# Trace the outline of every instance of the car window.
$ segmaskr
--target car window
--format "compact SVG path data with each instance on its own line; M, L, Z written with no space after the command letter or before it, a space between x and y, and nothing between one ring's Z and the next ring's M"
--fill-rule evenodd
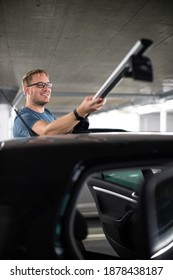
M117 170L107 171L99 173L96 174L96 177L108 182L114 183L130 189L137 191L141 185L144 181L144 177L142 172L143 171L139 169L137 170L125 170L121 171Z

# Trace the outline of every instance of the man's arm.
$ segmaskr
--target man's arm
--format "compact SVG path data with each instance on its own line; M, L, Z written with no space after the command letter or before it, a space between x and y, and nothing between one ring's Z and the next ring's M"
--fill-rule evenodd
M79 121L80 120L77 120L73 112L71 112L67 114L50 123L48 123L42 120L37 121L33 126L32 128L37 134L42 135L48 135L65 134L70 133L74 127ZM79 116L84 117L93 112L99 110L103 107L106 102L106 100L101 98L98 98L94 100L92 96L87 96L83 101L76 109Z

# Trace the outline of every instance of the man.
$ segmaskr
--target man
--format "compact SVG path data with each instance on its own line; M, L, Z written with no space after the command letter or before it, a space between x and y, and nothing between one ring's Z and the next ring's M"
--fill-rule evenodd
M93 112L101 109L105 104L106 100L101 98L93 99L92 96L87 96L83 101L74 111L67 114L57 119L55 117L45 106L49 101L51 96L51 91L52 85L49 80L49 74L44 70L40 69L36 69L29 72L24 76L22 80L23 90L26 97L26 103L24 108L19 112L14 121L13 132L14 137L26 137L30 136L29 130L37 135L49 135L66 134L72 132L74 127L89 114Z

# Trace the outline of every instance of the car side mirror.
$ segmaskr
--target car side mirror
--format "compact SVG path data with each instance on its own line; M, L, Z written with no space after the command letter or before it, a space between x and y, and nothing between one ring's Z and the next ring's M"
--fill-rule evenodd
M142 218L143 224L143 230L146 252L146 259L173 259L173 167L162 172L157 173L150 178L143 186L141 192L141 197L140 210Z

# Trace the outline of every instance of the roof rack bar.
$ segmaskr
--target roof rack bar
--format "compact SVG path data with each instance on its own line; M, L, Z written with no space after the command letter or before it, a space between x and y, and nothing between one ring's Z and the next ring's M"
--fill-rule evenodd
M150 63L149 59L145 57L145 59L141 60L143 54L153 43L151 40L147 39L142 39L136 42L136 43L121 62L113 72L102 86L97 92L93 98L95 99L99 97L105 98L114 86L118 85L122 78L126 76L127 77L132 77L131 73L132 73L133 69L135 73L135 75L134 79L151 81L152 79L151 75L152 75L151 63ZM141 74L141 72L138 76L137 72L141 69L139 69L139 64L141 63L145 64L145 71L148 71L148 73ZM134 63L131 59L135 57L138 58L138 61ZM138 68L134 69L137 66L136 63L138 63Z

